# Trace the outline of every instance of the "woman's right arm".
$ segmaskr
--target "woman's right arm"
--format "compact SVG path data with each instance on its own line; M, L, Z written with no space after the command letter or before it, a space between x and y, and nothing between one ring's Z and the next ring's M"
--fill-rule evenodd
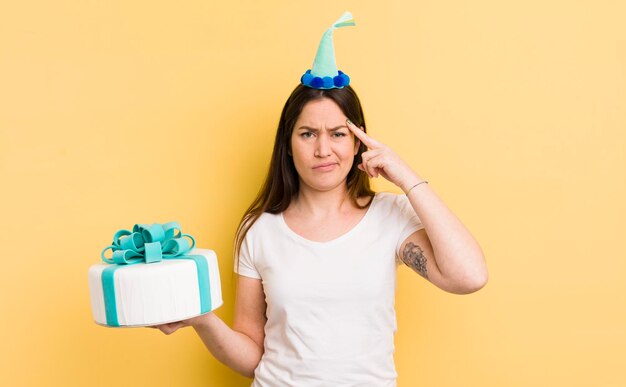
M162 325L157 328L169 335L184 326L192 326L200 337L210 352L221 362L242 375L252 378L264 351L264 328L266 320L266 304L261 280L239 275L237 293L235 305L235 316L232 329L225 324L220 318L213 313L209 313L187 320L175 323Z

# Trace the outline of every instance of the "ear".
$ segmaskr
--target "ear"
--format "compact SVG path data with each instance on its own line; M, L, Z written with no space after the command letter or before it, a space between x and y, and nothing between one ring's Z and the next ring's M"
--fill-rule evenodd
M359 139L355 137L354 136L355 140L354 156L356 156L358 154L360 145L361 143Z

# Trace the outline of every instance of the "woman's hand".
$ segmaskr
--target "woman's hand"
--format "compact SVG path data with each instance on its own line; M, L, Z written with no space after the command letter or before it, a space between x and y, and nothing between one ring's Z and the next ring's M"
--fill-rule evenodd
M368 150L362 153L362 163L358 165L358 168L364 171L371 177L375 178L381 175L387 180L393 183L402 189L405 193L413 186L423 180L390 148L369 136L362 129L357 127L348 119L345 124L359 140L367 146Z
M158 329L165 334L169 335L177 331L178 329L190 326L196 326L201 325L210 313L207 313L202 315L180 321L169 323L152 326L150 328Z

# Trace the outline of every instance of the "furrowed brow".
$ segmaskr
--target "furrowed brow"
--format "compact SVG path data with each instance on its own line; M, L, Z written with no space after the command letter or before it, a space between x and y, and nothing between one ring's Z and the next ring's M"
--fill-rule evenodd
M308 127L310 126L303 125L298 128L300 130L307 130L315 132L319 132L321 130L317 128ZM327 129L329 131L336 131L342 129L347 129L347 126L345 125L341 125L336 127Z

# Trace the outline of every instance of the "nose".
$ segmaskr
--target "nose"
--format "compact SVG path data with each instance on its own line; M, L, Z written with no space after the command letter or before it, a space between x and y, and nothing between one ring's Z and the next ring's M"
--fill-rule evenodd
M320 135L319 135L316 140L315 156L321 158L327 157L331 155L331 145L327 134L325 133Z

